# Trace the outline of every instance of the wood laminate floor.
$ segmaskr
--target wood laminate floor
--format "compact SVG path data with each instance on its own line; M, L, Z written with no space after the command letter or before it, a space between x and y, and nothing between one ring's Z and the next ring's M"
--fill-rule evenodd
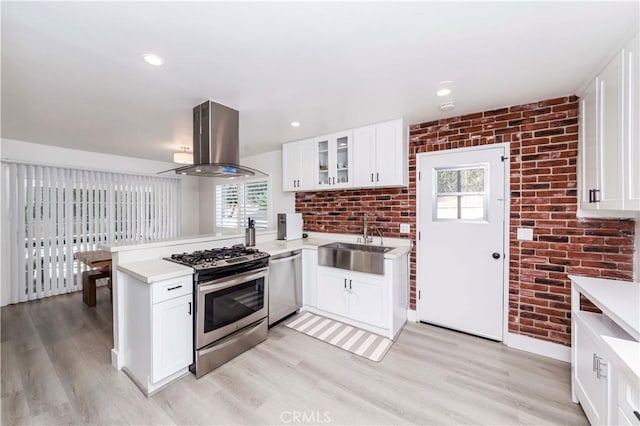
M268 340L198 380L190 374L147 400L125 374L111 367L112 319L108 291L99 288L97 308L89 308L82 303L81 292L5 307L1 311L1 425L35 424L381 424L588 424L581 408L570 401L570 368L568 364L507 348L498 343L422 324L409 323L382 362L376 363L351 354L280 325L270 330Z

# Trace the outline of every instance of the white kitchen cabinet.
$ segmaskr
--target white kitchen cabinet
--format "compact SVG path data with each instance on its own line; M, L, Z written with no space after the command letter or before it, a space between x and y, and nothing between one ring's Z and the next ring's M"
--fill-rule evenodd
M136 270L154 270L148 264L167 261L155 260L127 265L121 265L117 275L123 294L119 296L124 312L125 345L123 369L147 396L155 392L167 384L188 373L188 367L193 361L193 269L175 265L184 269L183 275L151 282L140 274L135 274Z
M638 167L640 163L638 124L640 109L638 105L638 85L640 81L638 70L638 35L612 59L598 75L581 96L580 111L581 126L579 151L580 159L580 180L579 184L580 208L586 210L597 210L607 212L640 211L640 188ZM610 216L625 216L613 212Z
M354 320L378 326L383 325L385 311L384 296L382 286L384 285L383 281L372 279L366 279L356 276L349 278L349 314Z
M352 160L353 156L352 139L352 132L351 130L315 138L316 162L315 161L316 180L316 189L336 189L349 187L353 186L353 175Z
M623 203L626 210L640 211L640 58L640 36L636 35L627 45L624 50L625 54L625 76L624 80L627 85L625 92L624 107L627 112L627 121L624 127L624 138L627 142L624 146L623 157L626 161L626 167L623 168L624 172L624 180L627 184L625 188L624 199Z
M306 140L283 144L283 191L330 190L355 188L408 186L408 150L405 125L403 119L398 119Z
M372 274L365 274L336 268L318 267L318 287L317 294L318 308L337 315L348 317L356 321L362 322L376 326L381 326L385 311L382 288L383 280Z
M598 335L589 328L581 315L585 315L588 319L591 314L582 312L575 317L572 331L575 335L574 340L576 356L574 367L576 393L580 395L580 402L592 425L599 424L606 424L608 377L608 370L603 351L598 343Z
M338 273L332 270L327 270L324 268L319 268L317 281L318 285L317 292L317 304L318 308L337 315L345 316L349 316L349 291L347 285L348 278L346 278L346 274Z
M581 182L580 189L580 204L581 208L587 210L595 208L595 204L592 204L593 196L593 190L598 187L599 153L599 149L597 133L598 99L598 92L599 80L597 77L583 94L580 101L580 178Z
M406 321L408 304L408 256L404 255L394 259L385 259L385 275L379 275L352 271L318 265L315 283L315 303L305 303L303 309L394 339ZM307 260L317 262L317 252L314 260L309 256Z
M622 368L614 368L612 373L614 373L615 389L615 393L612 399L612 407L614 411L612 419L612 424L625 425L632 425L636 426L640 425L640 388L639 379L632 374L626 373ZM640 353L637 355L640 357ZM640 360L635 361L640 362Z
M623 127L625 122L623 108L623 83L624 55L621 51L598 76L598 90L600 109L599 114L600 132L599 155L599 183L597 190L598 208L606 210L623 210L623 170L621 166L623 159Z
M158 382L191 364L193 359L193 339L192 335L193 321L193 298L191 293L180 297L154 304L152 308L152 377L152 382Z
M283 191L298 191L307 190L315 188L315 177L314 173L315 167L315 150L314 139L309 139L284 144L282 149L283 155Z
M640 393L640 370L637 365L640 348L638 341L640 337L640 283L625 282L596 278L571 276L572 286L571 298L572 338L571 354L572 358L572 393L574 402L579 402L592 425L622 424L624 419L620 419L619 415L621 406L624 413L633 414L633 407L638 406L635 399ZM580 295L584 295L603 312L598 314L580 310ZM624 380L624 372L630 372L636 367L635 381L628 381L622 392L620 390L620 379Z
M407 186L407 146L404 123L402 119L391 121L354 129L353 133L354 153L354 183L356 187L380 187Z

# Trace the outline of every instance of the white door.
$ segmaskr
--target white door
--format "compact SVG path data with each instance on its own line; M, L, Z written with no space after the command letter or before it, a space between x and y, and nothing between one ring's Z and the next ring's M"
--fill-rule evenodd
M328 312L343 316L348 316L348 307L349 299L348 280L345 274L338 274L332 271L327 271L326 268L318 268L317 281L317 307Z
M501 145L474 149L451 150L418 155L418 167L420 178L418 185L418 213L420 238L418 242L418 320L501 341L503 336L504 258L504 222L505 200L504 182L505 168L502 158L505 148Z
M593 198L592 191L599 188L598 176L599 162L597 113L599 109L597 96L599 81L597 77L590 85L588 89L583 95L580 101L580 147L579 151L580 163L580 208L587 210L597 210L597 203L592 202Z
M298 190L306 190L315 188L316 183L315 180L315 170L316 166L315 155L315 145L313 139L309 139L298 142L299 156L299 179L296 186Z
M382 283L370 282L363 280L349 278L348 282L349 292L349 317L355 320L381 327L383 326L384 322L383 290Z

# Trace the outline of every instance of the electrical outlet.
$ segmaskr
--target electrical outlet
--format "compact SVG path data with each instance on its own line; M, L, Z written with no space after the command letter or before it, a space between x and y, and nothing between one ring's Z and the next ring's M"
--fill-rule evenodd
M517 240L524 241L533 241L533 229L531 228L517 228Z
M406 223L402 223L401 225L400 223L400 233L406 234L410 233L410 225Z

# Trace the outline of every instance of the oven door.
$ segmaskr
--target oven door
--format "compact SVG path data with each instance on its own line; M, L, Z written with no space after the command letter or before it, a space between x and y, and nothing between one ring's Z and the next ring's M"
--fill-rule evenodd
M197 318L196 331L196 349L199 349L267 316L268 312L268 267L232 276L198 284L198 291L196 307Z

